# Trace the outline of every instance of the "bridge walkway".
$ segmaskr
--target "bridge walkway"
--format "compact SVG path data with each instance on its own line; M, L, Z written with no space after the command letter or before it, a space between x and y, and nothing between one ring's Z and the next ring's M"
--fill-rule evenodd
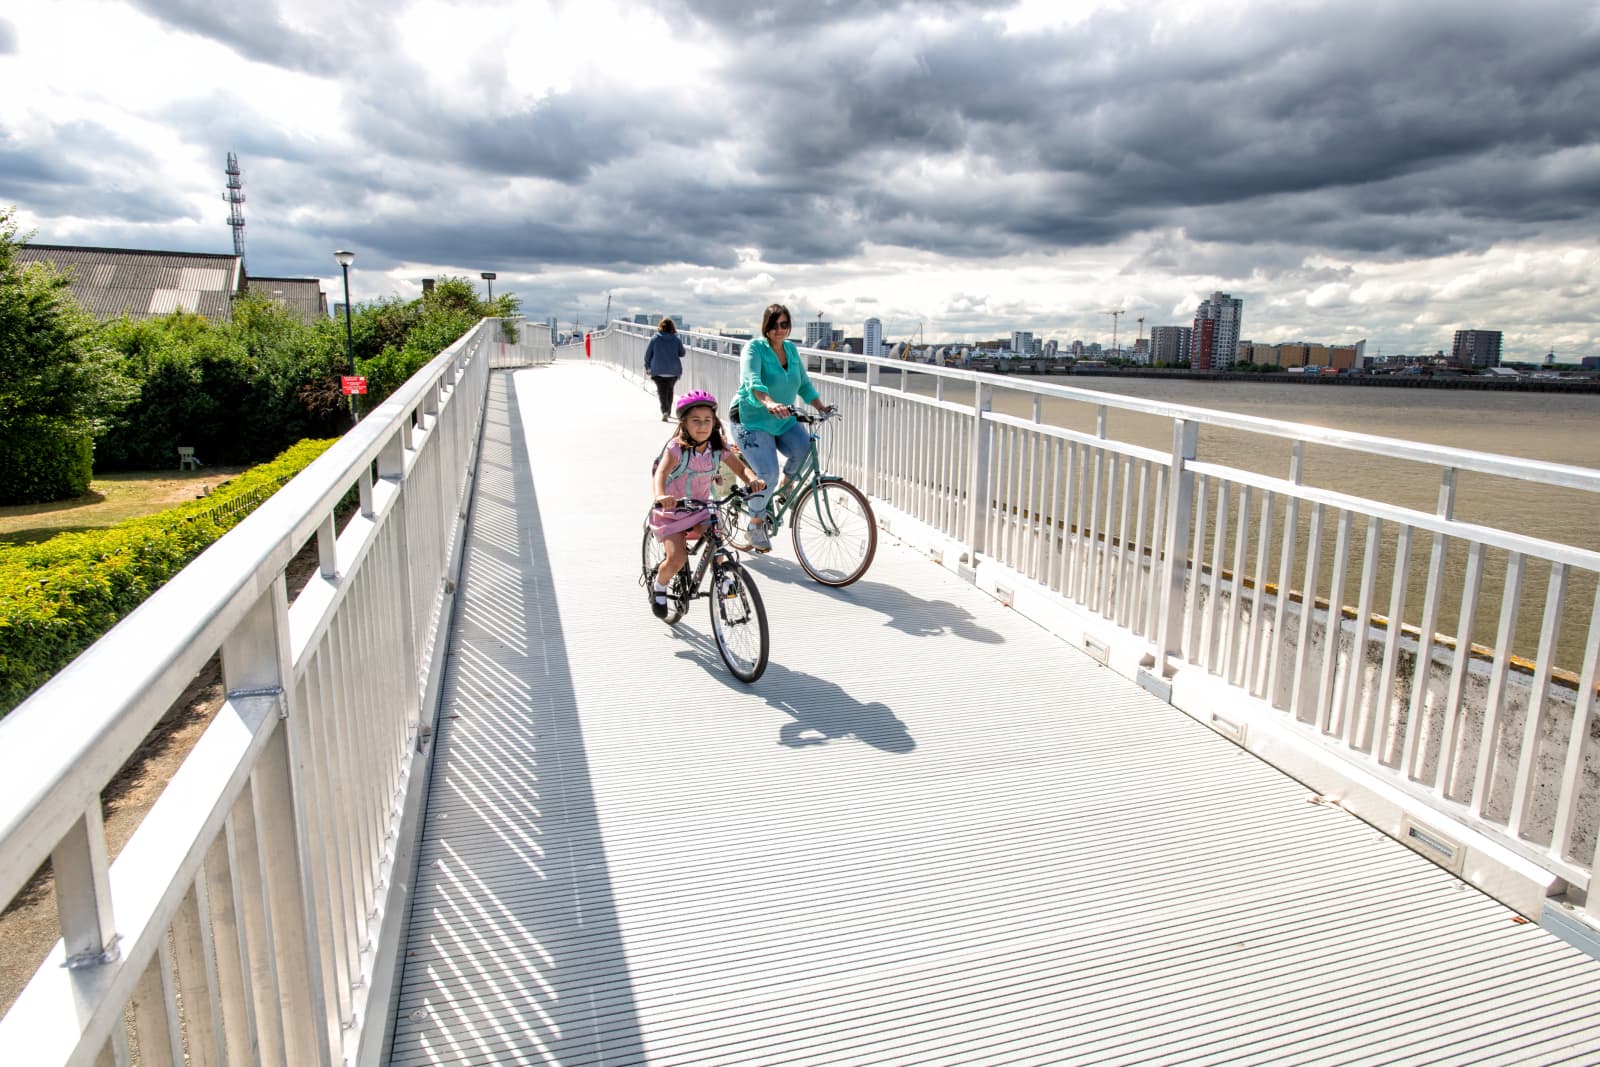
M835 592L806 580L787 545L751 563L773 620L772 665L752 688L735 682L717 659L703 605L672 629L652 617L636 579L649 457L666 435L651 398L603 367L569 362L495 375L452 644L392 1047L391 1063L664 1063L1593 1062L1600 1053L1600 965L1308 790L888 537L861 583Z

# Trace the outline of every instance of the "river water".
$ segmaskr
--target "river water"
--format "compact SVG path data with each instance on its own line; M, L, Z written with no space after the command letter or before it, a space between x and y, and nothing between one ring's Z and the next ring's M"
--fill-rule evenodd
M1578 466L1600 468L1600 396L1414 389L1351 388L1303 383L1084 378L1048 380L1091 391ZM1600 495L1498 477L1463 473L1457 483L1455 518L1600 552ZM1305 483L1432 513L1438 505L1440 478L1438 468L1389 457L1312 445L1306 449ZM1282 478L1289 477L1291 445L1285 440L1237 431L1201 426L1198 458ZM1572 574L1561 623L1559 666L1576 672L1581 663L1594 597L1594 574ZM1537 650L1549 568L1533 563L1526 572L1514 647L1528 657ZM1124 412L1108 408L1108 436L1166 451L1171 450L1172 420ZM1477 644L1493 645L1506 559L1504 552L1487 552L1484 589L1470 637ZM1457 632L1466 549L1453 541L1447 555L1439 632ZM1096 404L1046 397L1040 415L1045 422L1087 432L1095 430ZM1414 536L1404 619L1415 624L1422 615L1422 587L1432 535ZM994 409L1031 417L1032 397L997 378ZM1378 602L1386 612L1393 559L1380 555ZM970 402L971 386L952 382L945 398ZM1353 605L1360 565L1353 564L1343 597ZM907 386L918 393L932 393L932 383L915 375ZM1366 522L1357 517L1354 551L1359 549ZM1306 518L1302 513L1299 561L1303 562ZM1325 572L1331 569L1331 547L1321 561Z

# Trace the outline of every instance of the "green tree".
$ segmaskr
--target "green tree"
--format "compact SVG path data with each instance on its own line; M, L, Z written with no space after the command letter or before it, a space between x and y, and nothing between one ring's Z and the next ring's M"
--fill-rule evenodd
M95 322L77 306L68 289L69 278L41 264L18 265L14 251L20 242L13 209L0 209L0 503L35 502L69 498L86 492L91 471L93 437L132 396L131 385L119 370L117 355L101 342Z

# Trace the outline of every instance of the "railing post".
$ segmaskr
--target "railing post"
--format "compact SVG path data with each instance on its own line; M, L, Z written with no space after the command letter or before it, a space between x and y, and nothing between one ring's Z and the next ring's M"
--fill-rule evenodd
M967 481L968 493L968 506L966 540L970 562L976 567L978 553L985 550L984 538L989 501L989 463L991 443L990 437L992 426L985 416L992 402L992 387L978 381L975 385L971 455Z
M880 382L880 367L874 363L867 363L866 368L865 413L863 421L863 455L860 488L870 496L876 493L876 479L877 463L876 450L878 434L875 392Z
M1198 425L1190 420L1178 419L1174 423L1161 584L1160 612L1156 632L1156 667L1165 675L1168 656L1181 654L1184 590L1187 573L1187 559L1194 501L1194 475L1186 464L1196 456Z
M276 696L283 720L272 735L251 778L255 806L256 834L283 1014L285 1052L289 1062L328 1066L339 1043L341 1024L323 968L315 902L319 898L308 839L311 788L305 778L310 769L304 708L296 707L286 684L292 673L285 576L280 572L237 628L224 641L221 652L224 687L229 698Z
M88 968L116 961L120 956L109 887L109 863L100 803L98 796L85 810L52 852L52 865L66 966L70 969Z
M393 514L396 521L398 572L396 576L401 586L400 597L404 607L402 622L403 645L401 662L411 665L414 671L419 668L417 624L415 609L409 530L410 497L407 491L406 454L412 447L407 420L402 420L402 428L383 445L377 457L377 474L379 479L391 483L398 495ZM432 720L423 721L430 710L421 708L422 679L415 673L405 687L408 704L406 711L407 721L417 723L417 740L419 744L432 734Z

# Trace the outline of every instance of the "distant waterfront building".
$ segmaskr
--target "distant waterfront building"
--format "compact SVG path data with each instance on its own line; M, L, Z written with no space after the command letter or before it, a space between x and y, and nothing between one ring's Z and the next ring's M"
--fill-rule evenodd
M880 320L874 317L866 319L863 327L862 344L863 354L867 356L882 356L882 325Z
M1034 338L1032 331L1013 331L1011 338L1011 351L1018 355L1030 355L1033 346Z
M1191 366L1198 370L1230 368L1235 361L1242 322L1242 300L1217 290L1199 305L1196 312L1191 340Z
M649 314L635 314L632 318L633 324L646 325L653 325L659 320L653 320Z
M1470 330L1455 331L1451 354L1451 361L1461 366L1482 367L1494 367L1501 363L1502 331Z
M833 331L831 322L820 318L806 322L806 337L805 346L810 347L820 347L825 345L831 340Z
M1151 329L1149 341L1149 359L1152 365L1166 364L1173 365L1189 361L1192 328L1183 326L1156 326Z

